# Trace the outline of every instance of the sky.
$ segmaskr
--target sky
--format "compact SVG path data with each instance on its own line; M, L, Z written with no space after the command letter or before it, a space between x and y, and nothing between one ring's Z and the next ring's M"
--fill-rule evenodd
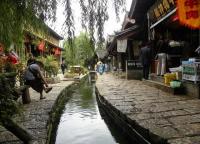
M106 39L107 35L109 35L115 33L113 32L121 29L123 20L124 20L125 12L124 13L120 13L120 20L121 21L117 22L114 10L114 6L112 5L112 1L110 0L108 0L109 4L108 3L109 20L105 23L104 36ZM65 18L64 13L63 15L64 8L63 4L59 3L58 6L56 18L57 18L56 22L54 24L50 25L57 33L63 36L62 31L62 26L64 22ZM74 17L75 23L75 35L77 35L81 32L82 28L81 27L81 23L80 12L81 12L78 1L76 0L71 0L73 1L72 5L72 9ZM126 0L126 10L129 11L130 9L131 4L132 0Z

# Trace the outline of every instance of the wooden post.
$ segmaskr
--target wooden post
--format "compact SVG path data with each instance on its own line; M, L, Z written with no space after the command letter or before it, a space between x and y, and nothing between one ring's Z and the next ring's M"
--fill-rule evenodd
M5 118L1 119L1 122L4 127L9 131L12 132L12 133L26 144L30 144L34 141L32 140L35 139L28 131L21 127L11 119L9 118Z
M22 100L23 104L29 104L31 101L29 90L29 87L26 87L24 91L23 89L22 96Z

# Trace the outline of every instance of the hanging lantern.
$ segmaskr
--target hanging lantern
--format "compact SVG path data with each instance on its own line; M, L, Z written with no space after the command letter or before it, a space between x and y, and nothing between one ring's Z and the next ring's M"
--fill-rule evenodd
M55 48L55 55L60 55L61 54L61 50L59 48Z
M177 0L178 15L180 23L182 23L182 24L187 26L193 29L200 29L200 0Z
M45 41L42 40L39 44L38 47L39 52L40 51L44 51L45 47Z

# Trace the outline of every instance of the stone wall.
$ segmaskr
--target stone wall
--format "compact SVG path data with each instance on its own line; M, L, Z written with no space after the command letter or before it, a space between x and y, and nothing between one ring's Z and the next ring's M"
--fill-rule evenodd
M152 144L150 143L157 144L168 144L167 140L160 137L150 132L149 131L149 130L142 127L134 121L133 120L129 118L119 110L117 109L111 104L102 96L99 93L97 87L96 90L96 94L98 103L101 108L105 110L104 111L111 120L125 133L129 136L132 141L132 143L147 144Z

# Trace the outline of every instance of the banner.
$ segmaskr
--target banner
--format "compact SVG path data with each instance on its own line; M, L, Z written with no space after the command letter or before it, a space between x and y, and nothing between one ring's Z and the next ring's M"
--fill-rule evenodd
M123 39L125 40L117 40L117 52L120 52L125 53L126 52L127 44L127 39Z
M151 26L158 22L160 20L168 17L169 13L171 13L176 7L175 0L157 0L149 10L148 13L151 25Z
M178 15L180 23L181 23L191 28L196 29L200 29L200 0L177 0Z

